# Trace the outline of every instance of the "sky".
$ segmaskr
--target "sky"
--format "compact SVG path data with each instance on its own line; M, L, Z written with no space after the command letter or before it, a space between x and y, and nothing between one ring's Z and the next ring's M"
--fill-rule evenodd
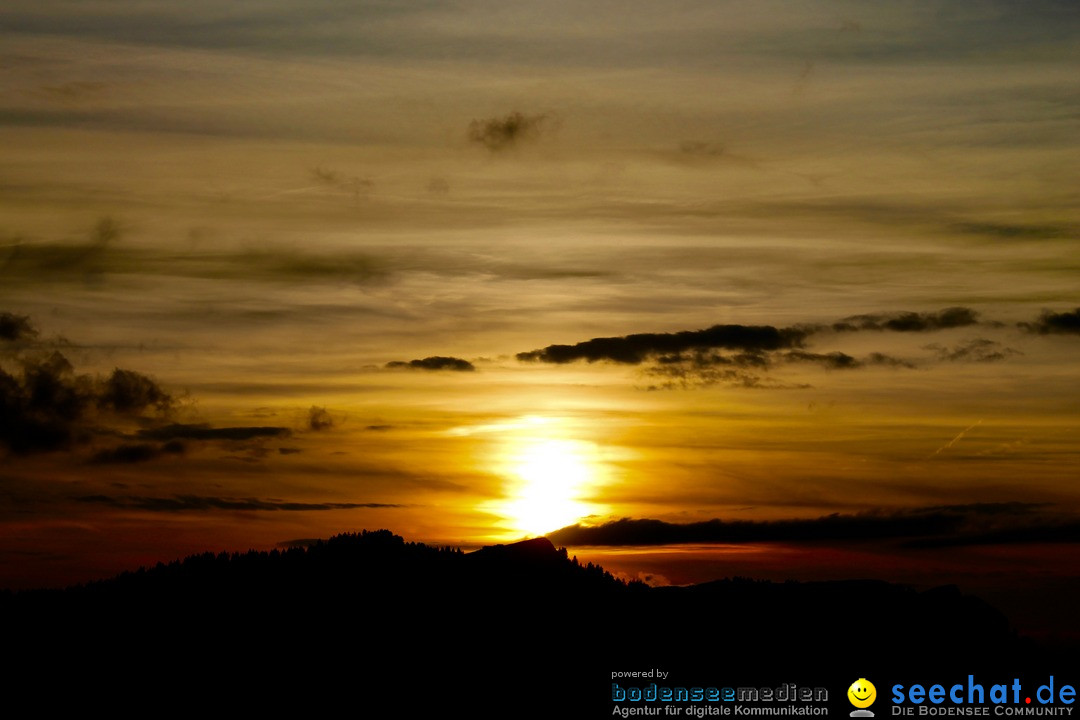
M58 586L204 550L267 548L364 528L387 528L410 539L472 547L546 533L628 578L678 584L733 574L802 579L866 576L918 584L954 582L1008 603L1028 587L1059 603L1080 596L1080 416L1080 80L1080 6L1070 1L889 2L696 0L672 3L263 1L164 3L153 0L9 0L0 12L0 587ZM1047 613L1013 602L1020 617Z

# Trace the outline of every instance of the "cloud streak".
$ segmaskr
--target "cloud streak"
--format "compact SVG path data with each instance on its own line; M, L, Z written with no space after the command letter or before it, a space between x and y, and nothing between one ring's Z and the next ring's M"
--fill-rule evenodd
M182 455L186 449L183 443L174 440L160 445L145 443L128 443L112 448L99 451L93 455L90 462L94 464L132 464L150 461L165 455Z
M583 360L590 362L605 361L627 364L639 364L650 357L662 354L677 354L690 350L704 350L714 348L757 352L799 347L808 334L806 330L795 328L778 328L771 326L717 325L702 330L667 333L650 333L613 337L596 338L572 345L550 345L544 348L516 354L517 360L562 364Z
M214 427L208 424L190 424L174 423L163 427L140 430L137 435L142 438L158 440L191 440L212 441L216 440L231 441L243 441L261 438L282 437L289 436L291 432L290 428L274 426L254 426Z
M369 508L400 508L406 506L398 504L376 503L315 503L293 502L252 498L240 498L188 495L176 495L170 498L162 498L146 496L122 496L88 495L75 498L78 502L107 505L115 508L165 513L223 511L279 511L294 512L343 510Z
M913 545L931 546L944 543L956 545L985 543L997 538L1004 542L1017 542L1044 536L1054 536L1065 542L1080 542L1079 523L1076 517L1050 514L1047 504L1007 502L936 506L906 510L876 511L851 514L834 514L812 519L766 521L724 521L717 519L697 523L679 524L650 519L622 519L597 526L572 525L548 534L548 538L557 545L580 546L616 546L715 543L796 542L872 540L902 540Z
M859 330L868 330L904 332L924 332L970 326L978 323L978 313L967 307L952 307L936 312L919 313L913 312L902 312L871 314L851 316L833 324L832 329L839 332L849 332Z
M460 358L449 356L432 356L421 359L416 359L409 361L393 361L386 364L388 369L408 369L434 371L446 371L469 372L475 371L475 366L470 362Z

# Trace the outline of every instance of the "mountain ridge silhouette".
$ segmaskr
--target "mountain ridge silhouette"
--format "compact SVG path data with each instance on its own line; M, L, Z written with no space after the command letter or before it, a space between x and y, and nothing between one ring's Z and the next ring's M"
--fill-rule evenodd
M557 695L599 697L612 669L663 666L727 677L819 672L831 665L861 675L857 667L930 666L945 660L966 667L1030 667L1042 650L1013 633L1005 616L984 602L949 586L925 591L874 580L797 583L730 578L686 587L653 587L617 579L597 564L582 564L542 537L470 552L409 542L387 530L364 530L299 547L242 553L206 553L62 590L21 591L0 596L9 654L49 668L57 676L95 686L116 675L137 679L143 689L159 687L160 678L187 678L204 673L261 678L286 672L301 687L324 687L330 695L358 684L415 699L420 687L445 698L474 687L469 704L516 696L514 688L537 691L561 679ZM111 669L101 666L100 651L120 651ZM23 674L23 682L31 685L41 678Z

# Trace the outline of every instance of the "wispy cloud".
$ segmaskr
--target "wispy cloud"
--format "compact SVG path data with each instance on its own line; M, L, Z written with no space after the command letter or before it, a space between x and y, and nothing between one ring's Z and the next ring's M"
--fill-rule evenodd
M548 114L527 115L516 111L504 116L472 121L469 126L467 136L470 141L483 146L493 152L500 152L537 139L552 129L557 124Z
M710 543L853 541L895 539L916 546L927 546L1039 541L1080 542L1080 518L1056 512L1047 504L1016 502L933 506L913 509L870 511L852 514L834 514L811 519L763 521L724 521L717 519L696 523L680 524L648 519L623 519L596 526L573 525L546 535L554 544L574 546L614 546Z
M84 503L102 504L117 508L157 512L260 511L279 511L296 512L342 510L368 508L401 508L405 505L381 503L342 503L334 502L320 503L292 502L280 500L188 495L178 495L170 497L89 495L77 497L77 501Z

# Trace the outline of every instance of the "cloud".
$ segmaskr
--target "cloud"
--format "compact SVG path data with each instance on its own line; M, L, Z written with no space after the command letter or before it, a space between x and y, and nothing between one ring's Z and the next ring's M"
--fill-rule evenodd
M832 329L839 332L848 332L860 330L873 330L903 332L923 332L969 326L978 323L978 313L970 308L960 307L952 307L936 312L921 313L911 312L900 312L858 315L846 318L832 325Z
M47 356L22 359L23 371L19 378L0 369L0 444L15 454L27 454L65 449L87 441L96 429L96 422L103 419L94 412L99 411L127 417L143 417L148 410L160 415L171 408L173 397L149 377L133 371L117 369L106 379L76 374L72 365L63 354L55 351Z
M799 350L771 352L745 352L727 356L718 353L700 351L655 357L656 364L643 371L648 376L668 379L661 384L648 386L648 390L692 389L723 385L746 388L791 389L803 389L811 386L804 383L793 384L764 378L752 370L769 371L777 362L818 364L829 370L848 370L876 366L915 368L913 363L881 353L871 353L861 360L842 352L817 353Z
M309 411L308 418L308 427L314 431L321 431L333 427L334 421L330 414L324 407L312 406Z
M952 224L951 228L955 230L966 234L979 235L1009 240L1035 240L1069 238L1075 238L1080 234L1080 230L1076 226L1064 224L1016 224L985 222L964 222Z
M375 503L308 503L250 498L233 498L209 496L177 495L170 498L163 498L144 496L121 496L89 495L75 498L77 502L103 504L122 509L129 509L156 512L201 512L221 510L228 511L320 511L371 508L399 508L405 506L397 504Z
M804 384L790 384L768 379L754 373L734 368L710 368L706 367L686 368L676 365L659 365L645 371L647 375L668 379L663 383L649 385L646 389L650 391L683 389L688 390L721 385L751 389L793 389L810 387Z
M800 351L791 351L781 354L782 359L788 362L805 362L819 364L826 368L839 370L864 368L870 366L880 366L914 368L914 364L908 361L878 352L872 352L862 359L858 359L845 353L836 351L827 353L819 353Z
M843 352L816 353L801 351L789 351L782 355L783 359L789 362L807 362L818 363L829 369L851 369L861 367L861 363L853 357Z
M1080 334L1080 307L1070 311L1058 313L1050 311L1044 311L1035 323L1020 323L1019 326L1029 332L1041 334Z
M619 337L596 338L573 345L551 345L541 349L517 354L517 360L564 364L582 359L592 362L603 360L628 364L639 364L651 356L678 354L688 350L719 348L757 352L799 347L810 332L801 328L778 328L770 326L718 325L703 330L662 333L637 334Z
M269 437L283 437L291 434L290 428L270 426L244 426L216 428L208 424L185 424L175 423L163 427L140 430L138 436L146 439L163 440L183 439L194 440L214 440L241 441Z
M552 125L551 117L545 114L528 115L515 111L503 117L490 118L483 120L474 119L469 126L467 136L470 141L484 146L492 152L499 152L515 146L523 142L535 140Z
M15 315L7 312L2 312L0 315L0 340L5 341L19 341L32 340L38 335L38 331L33 326L30 322L28 317Z
M149 461L166 454L176 455L183 454L186 448L183 443L174 440L160 445L144 443L125 444L98 452L93 455L90 462L94 464L131 464Z
M354 201L358 201L361 197L370 194L376 185L370 179L353 176L347 176L333 170L317 167L310 172L315 182L322 186L342 191L350 195Z
M121 413L137 413L152 407L160 412L165 412L171 408L174 403L173 397L161 389L156 382L147 376L137 372L117 368L104 383L98 398L98 404Z
M237 278L274 282L283 281L372 283L385 280L390 273L382 262L367 253L334 253L306 252L288 247L262 246L257 248L208 250L185 252L113 242L120 236L120 225L106 218L91 230L89 240L82 242L29 242L18 240L8 246L0 246L0 282L37 285L43 282L96 282L107 276L126 275L207 278L220 281Z
M434 356L410 361L395 361L387 363L386 368L404 368L437 371L445 370L466 372L475 371L475 366L470 362L460 358L444 356Z
M861 362L865 365L873 365L897 367L902 367L912 369L915 367L914 363L898 358L893 357L879 352L872 352Z
M639 364L652 357L663 365L687 361L686 352L693 351L691 361L699 365L733 364L743 366L767 367L769 363L768 351L791 350L782 357L791 362L817 362L836 369L860 367L865 364L911 366L905 361L876 352L861 362L841 352L815 353L800 350L806 339L828 328L841 333L865 330L907 332L920 332L966 326L977 323L978 313L968 308L954 307L929 313L900 312L851 316L829 326L800 325L783 328L772 326L719 325L702 330L667 333L651 333L593 339L572 345L553 345L515 355L519 361L537 361L562 364L580 360L591 362L603 360L627 364ZM729 358L703 352L714 348L744 351L741 355Z
M17 241L0 254L0 274L14 281L23 280L53 280L72 277L84 280L95 278L108 269L108 261L114 253L115 242L119 239L122 233L121 225L113 217L102 217L90 230L86 242L76 243L26 243Z
M1008 502L940 506L886 511L882 510L851 514L833 514L812 519L726 522L718 519L688 524L678 524L650 519L622 519L597 526L572 525L548 534L548 538L557 545L582 546L613 546L712 543L774 542L811 542L825 540L845 540L900 539L925 543L943 542L951 544L981 543L995 537L1003 539L1057 533L1061 541L1080 542L1077 519L1070 516L1057 516L1047 512L1048 505L1037 503Z
M938 359L952 361L993 362L1004 360L1009 357L1022 354L1020 351L1006 347L995 341L983 338L977 338L952 348L946 347L935 343L925 346L925 349L936 351Z

